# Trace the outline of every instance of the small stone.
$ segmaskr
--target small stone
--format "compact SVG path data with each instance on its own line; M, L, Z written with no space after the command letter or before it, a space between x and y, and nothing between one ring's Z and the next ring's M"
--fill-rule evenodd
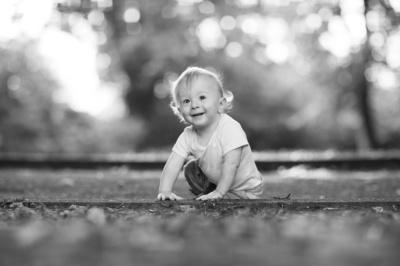
M106 221L106 215L103 209L97 208L98 207L94 207L90 209L89 210L86 218L91 222L99 226L101 226L105 225Z
M377 206L379 207L375 207L371 208L373 209L377 212L383 212L384 211L383 207Z
M14 209L19 208L20 208L24 207L22 202L17 202L10 204L10 208Z
M340 208L327 207L322 210L327 211L337 210Z
M71 210L76 210L77 208L77 206L73 204L74 205L69 206L68 210L73 211Z

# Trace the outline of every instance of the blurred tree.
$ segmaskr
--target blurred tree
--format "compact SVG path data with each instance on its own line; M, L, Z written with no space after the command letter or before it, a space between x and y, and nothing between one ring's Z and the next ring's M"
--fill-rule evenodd
M365 22L365 26L367 34L365 43L362 50L363 56L362 64L365 65L361 74L361 80L360 84L356 87L356 93L358 100L358 107L360 111L362 117L362 121L359 136L359 140L358 144L360 148L365 149L372 149L380 147L376 138L375 127L374 119L371 106L370 99L371 98L370 93L369 83L365 77L365 73L368 67L371 56L372 50L369 44L370 35L370 31L367 26ZM367 14L371 9L370 0L364 0L364 11L365 19L367 22Z
M171 146L185 125L179 124L169 108L169 85L187 66L195 64L223 73L225 87L234 93L236 99L232 115L241 122L254 149L366 149L380 146L390 148L399 147L400 120L397 116L400 99L398 92L400 65L400 41L399 20L400 6L395 0L307 1L227 0L223 1L175 0L156 1L134 0L65 0L54 2L60 18L53 25L78 38L93 38L97 40L97 72L102 81L124 89L124 98L130 116L116 121L101 122L53 101L52 94L60 85L44 68L34 74L19 72L21 64L8 59L0 63L0 122L20 124L19 129L3 126L1 130L4 151L6 143L9 150L19 143L10 141L16 132L23 132L21 138L29 140L40 140L41 150L78 151L103 151L157 149ZM26 61L27 68L39 59L30 60L24 47L13 49L2 46L4 56L18 55ZM24 91L32 93L36 89L44 95L27 103L11 95ZM43 108L43 113L30 111L37 103ZM86 36L83 32L94 32L94 37ZM36 84L33 89L25 84Z
M368 44L368 36L354 35L357 30L363 32L363 18L369 11L361 0L352 5L342 1L337 2L323 1L316 3L301 2L271 3L267 1L226 1L119 1L114 3L114 7L109 17L114 26L117 41L124 68L130 79L131 86L128 90L126 100L132 114L138 114L146 118L149 132L142 148L150 146L171 145L182 127L176 127L166 107L167 103L168 80L175 77L189 65L211 66L223 72L227 88L233 90L236 96L236 106L233 113L243 124L257 149L280 148L321 148L334 147L366 149L377 147L370 98L364 71L371 54ZM160 127L165 133L161 139L157 133Z
M386 1L372 0L364 0L367 35L367 40L364 47L364 84L365 89L360 91L365 100L360 103L361 108L367 103L371 103L371 111L374 116L366 114L364 117L364 126L369 133L371 146L381 146L385 148L391 148L398 147L397 137L393 137L400 128L399 123L400 121L396 118L399 111L399 95L398 90L400 83L398 78L400 74L400 38L400 31L399 27L400 23L400 2L391 0ZM368 122L373 119L373 123Z
M1 19L0 36L0 152L59 152L90 153L112 151L131 151L127 143L134 147L137 136L141 135L140 120L130 119L123 119L115 121L100 121L87 114L75 110L66 103L61 101L63 96L60 92L63 85L53 68L58 66L44 56L43 49L60 55L74 55L69 51L64 51L52 46L43 46L43 41L45 29L59 29L76 34L80 33L77 29L73 29L70 22L79 21L79 16L73 11L76 7L81 12L87 12L93 9L90 1L75 2L71 5L59 6L65 13L60 13L54 8L51 0L34 3L22 0L9 2L0 4L0 15ZM98 70L104 81L111 82L116 78L120 84L123 79L114 66L110 66L108 71L104 73L104 67ZM94 27L100 26L97 22L101 21L101 14L97 13L87 14ZM75 78L71 73L73 69L69 69L68 73L64 73L71 80ZM103 55L103 61L107 63L108 55ZM56 37L64 37L68 34L60 34ZM73 62L77 65L87 62ZM113 49L107 49L108 54ZM108 128L113 128L112 133Z
M31 44L14 42L8 49L0 48L0 55L2 59L0 79L0 133L1 139L0 146L0 150L5 151L11 151L20 149L24 149L28 151L34 151L39 145L59 147L58 141L54 136L57 129L54 114L58 107L53 102L51 94L56 85L54 81L44 69L38 69L38 58L33 54L26 55L35 44Z

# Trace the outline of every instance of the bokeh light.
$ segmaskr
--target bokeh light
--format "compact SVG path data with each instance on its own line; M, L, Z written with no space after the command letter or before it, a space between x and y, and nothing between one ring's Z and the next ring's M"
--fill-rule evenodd
M238 57L243 53L243 49L242 45L238 42L229 42L225 49L226 54L231 57Z
M197 30L196 32L200 40L200 42L202 46L205 50L210 50L218 48L222 48L224 47L226 43L226 39L221 29L217 19L213 18L206 18L198 25Z
M361 119L357 109L357 96L362 84L371 94L372 109L379 117L379 126L392 131L388 115L394 107L385 106L383 98L391 98L394 103L400 84L400 52L399 1L370 1L366 8L363 0L280 1L272 0L174 0L156 1L134 0L61 0L53 1L12 0L0 2L0 54L4 60L0 65L3 88L7 96L0 95L0 110L6 96L26 105L33 96L42 93L57 107L65 111L54 111L54 121L60 121L67 116L62 112L69 110L98 119L134 119L138 124L145 120L148 125L142 130L149 139L158 123L168 123L169 136L176 133L170 125L174 115L167 115L170 83L187 65L214 66L216 72L224 74L224 82L235 95L235 115L244 121L254 139L256 147L291 147L316 143L330 143L326 133L329 128L336 130L332 138L338 143L348 145L355 137L348 137L361 127L360 123L354 124L354 118ZM167 137L152 139L159 145L167 145ZM305 139L293 140L293 134L301 135ZM285 145L275 136L285 136Z
M140 13L138 9L133 7L129 7L131 8L126 9L124 13L123 18L126 23L135 23L139 21L140 19Z

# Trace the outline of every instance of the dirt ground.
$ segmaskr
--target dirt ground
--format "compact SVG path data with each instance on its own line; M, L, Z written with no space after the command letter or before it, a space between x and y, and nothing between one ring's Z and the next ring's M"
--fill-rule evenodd
M0 169L0 198L9 198L24 197L30 199L113 199L118 200L131 199L156 199L161 171L132 171L126 168L115 168L106 170L40 170L18 169ZM282 169L278 171L263 173L265 184L262 198L279 197L284 197L291 193L291 198L299 199L316 198L320 199L339 198L400 198L400 171L389 171L385 170L371 171L345 171L325 169L308 169L300 166L288 169ZM174 192L185 198L193 198L186 183L181 176L174 185Z
M38 199L155 199L157 191L159 171L137 172L122 169L83 171L18 170L6 169L0 170L0 265L101 265L285 265L290 264L305 265L397 265L400 258L400 211L396 208L389 208L378 206L356 210L328 208L318 211L288 211L281 209L220 208L210 203L198 206L168 204L155 205L148 209L106 208L93 208L72 205L66 208L49 209L41 205L28 206L23 198ZM400 198L400 174L394 171L356 172L343 172L324 169L310 169L297 168L265 173L265 189L263 197L284 196L290 193L292 198ZM178 179L175 192L183 197L192 198L183 179Z

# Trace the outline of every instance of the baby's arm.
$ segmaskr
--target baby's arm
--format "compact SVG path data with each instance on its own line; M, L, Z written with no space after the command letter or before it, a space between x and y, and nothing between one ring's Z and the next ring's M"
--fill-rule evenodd
M204 200L220 198L224 196L229 190L233 182L233 180L236 175L240 162L242 150L242 146L229 152L224 156L224 160L222 169L222 173L220 181L219 181L216 189L210 193L206 195L201 196L196 200Z
M172 189L175 182L183 166L185 159L176 153L172 152L165 166L164 167L160 181L159 189L159 193L157 197L158 200L181 200L182 198L172 193Z

